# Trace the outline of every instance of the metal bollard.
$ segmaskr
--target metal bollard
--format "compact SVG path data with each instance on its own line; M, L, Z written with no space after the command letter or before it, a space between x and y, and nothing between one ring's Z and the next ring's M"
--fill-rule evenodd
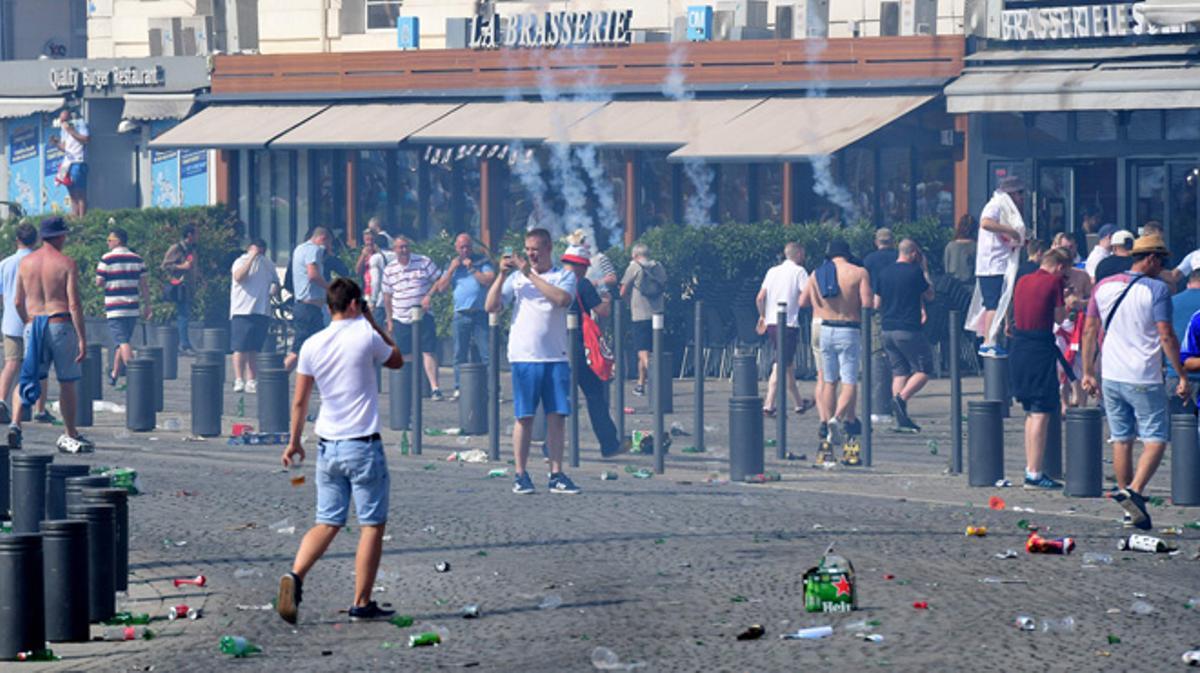
M412 403L412 424L413 432L412 455L421 455L423 440L423 420L422 416L423 406L423 383L424 362L421 350L421 327L424 315L423 309L419 306L412 309L415 315L415 320L412 326L413 374L411 379L412 387L411 397Z
M661 368L661 377L660 384L663 390L662 403L664 414L670 414L674 412L673 403L673 394L674 366L673 353L669 352L663 352L660 357L653 357L655 366Z
M1172 415L1171 420L1171 495L1173 504L1177 506L1189 506L1200 505L1200 441L1198 441L1197 418L1194 413Z
M872 466L873 454L873 424L872 420L873 408L870 392L872 388L872 375L871 366L862 367L863 377L863 386L868 394L860 394L862 405L862 411L860 420L862 428L861 445L861 455L862 465L868 467ZM872 338L873 339L872 325L874 310L869 307L863 307L861 311L861 321L862 357L868 359L873 350Z
M69 518L86 521L87 525L88 552L87 557L89 586L88 601L88 616L91 623L101 622L109 619L115 615L115 566L116 560L115 537L115 507L107 504L81 504L71 506L68 512Z
M758 370L755 354L739 353L733 355L732 374L732 397L755 397L759 396L758 385Z
M0 660L14 661L21 652L40 651L45 648L45 632L42 535L33 534L15 534L11 535L0 535L0 616Z
M460 435L482 435L488 432L487 365L472 362L460 364L460 393L458 404Z
M137 432L148 432L154 430L156 423L156 408L154 394L154 361L147 358L136 358L127 363L126 418L126 429Z
M1042 468L1042 472L1051 479L1062 479L1063 473L1063 448L1062 437L1063 433L1061 409L1056 408L1054 412L1048 414L1048 423Z
M158 325L154 327L155 344L163 350L163 379L168 380L178 380L178 374L179 334L176 326Z
M1001 414L1001 402L992 400L968 401L968 429L969 451L968 484L974 487L991 487L1004 476L1003 453L1003 422Z
M705 377L703 353L704 349L703 300L696 299L694 305L694 327L693 340L694 348L693 352L694 360L693 368L694 378L694 411L693 432L695 449L699 452L705 451L704 406L704 383Z
M778 306L776 328L776 398L773 402L776 409L776 449L777 459L782 460L787 457L787 425L788 413L786 392L789 382L787 378L787 364L784 359L785 343L785 336L787 329L787 308L785 302L780 302Z
M890 360L884 352L877 352L872 355L871 362L872 369L871 376L872 381L869 393L872 397L872 406L873 414L881 418L885 418L893 416Z
M69 513L71 507L82 505L82 490L90 488L106 488L112 486L112 481L110 477L99 475L86 475L84 476L69 477L64 481L65 503L65 512Z
M962 433L962 387L959 357L959 339L962 320L960 311L952 310L949 314L949 334L948 345L950 352L950 378L952 450L950 470L954 474L961 474L963 446Z
M113 506L114 510L115 546L114 586L117 591L126 591L128 587L128 570L129 528L128 491L123 488L106 487L108 488L86 488L81 491L82 503L86 505L100 504Z
M164 356L162 348L158 346L144 346L136 352L136 357L147 358L154 362L153 373L153 384L155 409L158 413L164 411Z
M984 399L1001 402L1001 410L1002 418L1009 418L1011 399L1009 392L1009 372L1007 355L998 357L983 357L984 391Z
M87 642L90 636L88 601L89 591L87 522L73 519L55 519L41 522L43 557L43 573L45 616L45 640L52 642Z
M205 350L213 350L218 351L224 355L230 353L230 337L228 328L224 327L205 327L202 332L201 344Z
M194 362L191 367L191 398L192 434L203 437L213 437L221 435L222 397L223 393L218 370L214 365L201 362Z
M412 407L411 400L412 387L411 382L412 371L414 366L412 362L407 360L402 368L389 371L388 395L389 409L389 427L393 430L406 430L410 428Z
M285 433L289 431L289 376L286 370L280 368L259 370L257 374L258 387L257 400L257 408L259 427L260 432L277 433Z
M90 470L89 466L81 464L58 464L52 463L47 466L45 505L45 519L62 519L66 517L67 506L66 495L66 480L73 477L88 476Z
M1063 492L1070 497L1098 497L1102 496L1103 472L1102 466L1103 440L1101 410L1096 407L1068 408L1065 417L1065 440L1066 478Z
M614 404L615 408L613 413L616 420L619 438L623 441L626 437L626 421L624 409L625 403L625 388L627 377L624 349L624 325L625 321L621 299L619 294L612 296L613 332L613 340L615 364L614 370L615 386Z
M226 380L226 357L223 351L204 349L195 352L194 363L207 364L216 366L217 368L219 383L219 388L223 390Z
M654 313L652 317L652 367L651 371L652 381L652 410L654 418L653 431L655 470L656 474L664 474L665 468L664 415L668 392L665 388L670 377L664 364L667 354L663 352L663 340L664 318L663 313Z
M741 482L764 471L764 427L762 411L763 398L754 397L730 397L729 402L729 458L730 480L734 482Z
M279 352L265 352L259 352L254 354L254 360L257 372L268 369L284 369L284 354Z
M90 397L94 400L99 400L103 399L103 380L105 377L106 360L104 358L102 345L97 343L87 344L85 360L92 359L100 365L98 369L86 372L81 386L88 386Z
M567 320L568 362L570 373L569 413L567 430L569 453L569 459L571 467L579 467L579 419L580 415L578 390L579 382L579 366L587 366L582 358L581 347L582 339L579 333L579 315L568 311Z
M80 427L92 427L94 420L93 391L89 381L101 376L102 362L97 359L93 359L88 352L81 366L82 378L76 386L76 425Z
M46 481L47 467L55 457L51 454L39 454L23 452L12 454L10 459L12 486L12 528L14 533L38 533L40 521L45 518L46 496Z
M500 458L500 347L499 313L488 313L489 335L488 346L490 355L488 363L488 423L489 445L489 459L497 462Z
M7 444L0 444L0 520L6 521L11 520L10 507L11 502L10 457L10 450Z

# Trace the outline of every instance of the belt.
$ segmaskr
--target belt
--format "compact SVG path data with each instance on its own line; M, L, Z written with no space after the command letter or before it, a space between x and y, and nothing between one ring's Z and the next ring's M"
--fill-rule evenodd
M824 320L822 322L822 326L837 328L861 329L861 323L856 321L846 321Z
M381 441L382 439L380 433L377 432L367 436L348 438L337 440L329 440L318 436L318 441L325 443L336 441L351 441L366 442Z
M71 318L70 312L60 312L47 316L48 321L51 323L60 323L69 321Z

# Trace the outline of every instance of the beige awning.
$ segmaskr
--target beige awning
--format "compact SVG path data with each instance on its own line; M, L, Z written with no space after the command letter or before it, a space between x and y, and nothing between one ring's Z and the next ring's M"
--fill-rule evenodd
M652 147L675 148L700 139L707 130L727 122L763 102L761 98L746 99L655 101L616 101L589 115L567 130L567 141L573 144L586 144L616 147Z
M151 120L182 119L186 118L194 106L196 96L191 92L171 94L129 94L125 95L123 111L121 118L132 120Z
M315 148L394 148L415 132L445 116L460 106L459 104L412 104L334 105L271 142L270 147L278 149Z
M675 161L694 159L715 162L783 161L813 156L829 155L862 138L932 99L929 95L906 96L805 98L771 98L725 124L708 129L702 136L669 155L669 159Z
M434 143L477 142L505 142L516 141L534 143L562 140L570 127L603 106L604 102L580 101L561 101L539 102L512 101L506 102L469 103L410 135L412 141Z
M1030 71L1018 68L969 71L945 88L947 111L952 114L980 112L1016 112L1129 109L1188 108L1200 107L1200 68L1181 63L1170 65L1159 63L1141 64L1130 63L1105 65L1091 64L1081 68L1044 71Z
M53 112L60 109L65 105L62 97L46 97L44 98L0 98L0 119L20 118L30 116L35 114Z
M316 115L328 106L322 105L223 105L205 108L151 141L150 147L154 149L188 148L201 149L262 149L271 141Z

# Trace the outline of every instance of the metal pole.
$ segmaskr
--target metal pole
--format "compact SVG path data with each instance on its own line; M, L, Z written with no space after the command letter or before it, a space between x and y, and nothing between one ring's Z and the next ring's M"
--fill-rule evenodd
M422 405L423 401L422 376L424 362L421 350L421 326L424 311L418 306L412 309L416 317L412 325L412 343L413 361L415 365L412 376L412 425L413 431L412 454L420 456L422 452Z
M787 397L786 364L784 355L787 324L787 307L785 302L779 302L778 307L776 327L776 397L773 404L776 408L777 435L776 448L777 459L782 460L787 457Z
M962 318L960 311L952 310L949 313L949 336L948 345L950 353L949 373L950 371L950 405L952 438L951 473L961 475L963 467L962 408L962 385L959 359Z
M703 301L698 299L694 303L695 314L694 325L694 409L693 434L695 438L695 449L699 452L705 451L704 408L704 380L705 376L703 350Z
M489 395L488 403L489 407L489 459L497 462L500 458L500 339L499 321L500 317L498 313L488 313L489 333L489 350L490 354L488 367Z
M613 335L616 385L614 398L616 407L614 413L617 422L618 436L623 443L626 436L626 421L624 412L626 375L624 349L624 320L621 300L619 294L613 297L612 305L614 330Z
M570 378L570 413L568 421L570 460L571 467L575 468L579 467L579 399L578 390L579 380L578 367L580 366L578 349L579 331L579 316L573 313L568 313L567 319Z
M652 366L651 370L653 399L652 400L654 419L653 433L654 443L655 470L656 474L664 474L665 468L664 428L663 403L663 369L661 359L663 355L663 333L664 317L662 313L655 313L652 317Z
M869 307L863 307L861 321L862 343L862 355L859 362L864 363L862 367L863 383L860 393L862 404L861 423L862 427L861 450L862 464L867 467L872 466L872 394L872 329L873 309Z

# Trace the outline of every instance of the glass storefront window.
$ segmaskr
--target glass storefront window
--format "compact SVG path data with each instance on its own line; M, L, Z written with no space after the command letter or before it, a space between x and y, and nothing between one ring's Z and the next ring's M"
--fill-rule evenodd
M356 171L355 204L356 230L361 238L361 232L366 230L368 221L373 217L385 218L388 212L389 189L388 184L388 165L392 159L393 152L382 150L360 150L358 154Z
M783 219L782 178L783 171L782 164L774 163L756 165L757 198L756 213L756 220L762 222L782 223Z
M916 185L916 215L918 219L935 219L946 226L953 226L954 204L954 164L949 149L932 153L920 152L918 159L918 174L919 180Z
M851 148L843 151L842 174L842 182L853 203L852 211L841 215L846 219L852 220L856 219L875 222L876 186L874 151L868 148Z
M1165 221L1165 204L1166 168L1162 165L1137 165L1135 171L1134 217L1130 227L1139 227L1148 221L1152 220L1161 222Z
M1129 112L1127 127L1127 135L1130 140L1161 140L1163 135L1163 116L1161 110L1136 110Z
M389 189L389 198L388 221L385 225L388 231L406 234L412 236L419 230L419 172L420 156L417 150L400 150L393 153L396 160L390 165L391 172L388 179Z
M271 212L270 239L278 259L286 259L290 257L290 252L295 245L294 223L292 210L294 181L292 153L287 151L271 151Z
M1200 109L1165 110L1166 140L1200 140Z
M422 236L432 236L442 231L453 231L453 205L454 195L453 172L454 166L452 161L440 161L430 165L428 231L422 232Z
M640 235L650 228L667 224L673 219L672 190L672 166L667 162L665 154L656 154L645 153L639 162L640 172L639 179L637 183L638 195L637 233Z
M1023 116L1019 113L997 113L983 115L984 120L986 144L990 146L1002 146L1014 143L1024 143L1027 135Z
M271 157L269 151L250 151L250 167L253 185L251 231L258 235L268 239L274 235L271 226ZM280 246L275 245L273 240L267 240L272 249L276 249Z
M881 211L884 227L911 220L911 184L912 180L911 157L911 149L907 147L885 147L880 150L881 190Z
M718 223L725 223L729 222L744 223L749 221L749 166L745 164L723 164L720 168L720 181L718 187Z
M701 226L722 222L718 213L713 213L714 206L720 206L717 202L721 180L721 167L691 160L682 163L681 183L679 187L681 192L683 207L683 223Z
M479 240L481 223L481 202L480 161L476 156L464 158L456 162L456 169L459 173L458 181L461 186L461 197L459 221L455 223L455 233L466 232Z
M1069 140L1069 121L1070 113L1064 112L1038 112L1029 114L1032 119L1032 127L1030 131L1030 142L1064 142Z
M1076 113L1076 139L1083 142L1113 141L1117 139L1117 117L1115 112L1105 111L1081 111Z
M1200 163L1170 163L1169 168L1169 184L1167 233L1169 238L1169 246L1177 261L1190 251L1197 249L1197 227L1198 223L1197 196L1200 191Z

